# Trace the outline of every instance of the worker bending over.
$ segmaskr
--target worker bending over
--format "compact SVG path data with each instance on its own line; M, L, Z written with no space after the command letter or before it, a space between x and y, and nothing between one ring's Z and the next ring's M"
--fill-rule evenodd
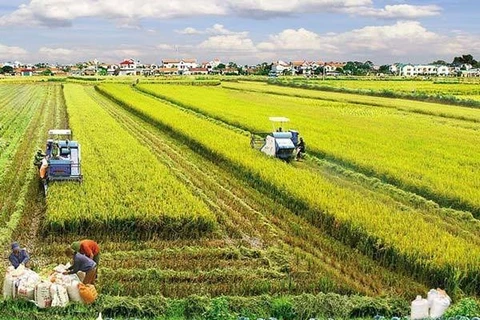
M13 242L11 246L12 251L9 257L9 261L16 270L20 265L22 265L26 266L29 262L30 258L25 248L21 249L19 244L17 242Z
M305 152L305 143L303 139L304 138L300 138L300 140L297 145L297 154L296 159L297 161L301 159L304 156Z
M99 246L95 241L87 239L79 241L77 241L72 243L71 245L72 249L76 252L78 252L88 257L96 262L98 268L99 261L100 257L100 250Z
M69 258L73 258L73 264L68 270L63 273L66 274L75 274L80 271L85 272L85 277L83 281L84 284L94 284L96 277L96 265L95 261L84 255L74 251L71 247L67 247L65 253Z

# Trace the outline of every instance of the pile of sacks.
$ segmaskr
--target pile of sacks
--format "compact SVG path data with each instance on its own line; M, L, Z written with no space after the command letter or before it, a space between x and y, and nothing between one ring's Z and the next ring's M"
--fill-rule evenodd
M58 307L65 307L71 301L84 303L88 304L94 302L97 297L96 288L92 285L84 285L76 274L70 275L64 275L63 272L68 269L69 265L60 265L55 268L53 273L48 276L43 278L35 272L21 265L16 270L12 267L8 268L5 276L3 290L4 299L25 299L34 302L39 308Z
M414 320L430 318L435 319L441 318L451 303L451 299L444 290L439 288L435 289L431 289L427 295L427 299L423 299L419 294L416 298L411 304L411 319Z

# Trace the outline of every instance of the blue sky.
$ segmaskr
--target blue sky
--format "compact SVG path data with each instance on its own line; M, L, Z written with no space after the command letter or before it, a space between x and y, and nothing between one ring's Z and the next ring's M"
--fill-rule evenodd
M440 59L451 61L454 56L469 53L480 60L480 28L473 0L418 0L414 1L398 0L177 0L0 0L0 61L71 63L96 59L110 63L132 58L147 63L158 63L165 58L195 58L200 62L218 58L225 62L234 61L240 64L254 64L262 62L301 60L327 61L370 60L377 64L385 64L397 62L426 63Z

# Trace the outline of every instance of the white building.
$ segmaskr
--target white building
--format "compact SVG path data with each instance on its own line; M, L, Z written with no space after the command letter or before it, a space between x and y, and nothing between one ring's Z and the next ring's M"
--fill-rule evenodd
M400 73L401 76L409 77L418 76L446 76L450 75L451 71L448 66L426 65L417 65L407 64L402 67Z
M389 72L393 74L397 74L399 70L400 69L396 66L398 65L392 64L394 65L390 65L389 68Z
M451 71L450 73L450 67L443 65L442 66L438 66L437 73L437 75L442 76L446 76L450 75Z
M119 64L119 68L118 75L122 76L135 75L136 75L137 67L137 65L134 59L126 59Z
M177 69L179 74L182 74L192 68L196 68L198 67L197 60L195 59L183 59L179 60L175 59L165 59L163 60L162 61L162 68L169 69Z
M283 61L279 60L280 61L274 62L272 67L271 72L276 74L277 75L281 75L285 73L285 72L291 74L292 70L292 69L289 64Z

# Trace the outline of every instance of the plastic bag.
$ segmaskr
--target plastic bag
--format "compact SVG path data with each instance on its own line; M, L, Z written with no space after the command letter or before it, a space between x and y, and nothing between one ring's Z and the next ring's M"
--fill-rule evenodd
M83 283L79 283L78 286L80 294L81 297L84 303L87 304L93 303L96 299L98 295L98 294L94 285L89 284L85 285Z

